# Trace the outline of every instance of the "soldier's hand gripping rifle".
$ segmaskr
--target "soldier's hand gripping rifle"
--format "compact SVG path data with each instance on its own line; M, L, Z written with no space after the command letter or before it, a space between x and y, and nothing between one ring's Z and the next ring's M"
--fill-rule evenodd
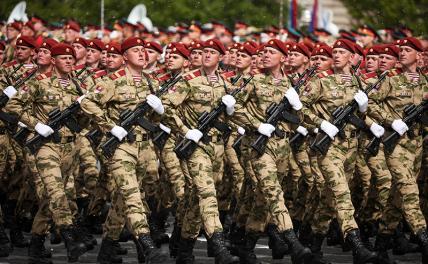
M298 124L300 121L299 117L291 113L292 106L285 95L279 104L272 103L266 111L267 117L266 121L263 123L267 123L275 127L275 133L280 134L279 132L278 124L281 122L286 122L296 124ZM264 154L269 137L265 135L260 134L256 140L252 143L251 147L260 155ZM301 77L293 88L295 89L298 95L300 89L306 82L310 78L315 74L316 68L315 66L309 69L308 72Z
M15 81L20 78L21 78L21 76L20 74L18 79L18 76L14 76L14 74L24 66L24 63L20 63L17 67L14 67L12 72L4 76L5 80L1 80L2 83L7 86L11 86L13 85L13 81Z
M344 137L344 130L345 126L349 123L353 124L356 128L365 130L366 126L365 122L355 115L355 112L358 108L358 103L354 100L353 100L345 106L341 106L336 109L332 114L331 124L335 125L339 130L339 136ZM321 129L310 147L314 150L319 152L324 155L326 154L333 140L324 132ZM359 77L354 75L357 79L360 90L362 90L367 96L370 92L370 91L379 86L387 76L388 71L384 71L379 77L375 84L369 84L365 90L363 90Z
M417 106L412 104L405 107L404 110L404 117L402 120L409 128L413 127L417 123L421 123L426 126L428 123L428 118L427 114L428 106L428 100L424 100ZM396 131L392 130L387 132L388 135L385 136L383 140L384 148L387 153L392 153L401 137L401 135Z
M119 126L123 127L128 133L127 137L130 142L132 142L135 140L135 136L133 132L135 126L137 125L143 128L148 132L152 132L156 131L156 126L149 122L144 116L151 108L147 102L147 99L142 102L133 110L126 110L121 113L120 118L120 122ZM111 158L121 142L118 138L110 134L106 141L106 142L101 145L104 157ZM174 85L182 79L182 75L176 75L161 86L159 90L155 94L158 98L163 94L168 91L168 89Z
M162 150L165 145L167 140L169 136L169 133L163 130L159 127L158 126L157 131L153 137L152 141L155 146L160 150ZM242 75L240 74L239 74L234 77L230 78L232 85L236 84L240 79Z
M226 109L226 105L221 101L211 112L205 112L199 117L198 121L198 125L197 129L202 132L203 135L201 140L208 137L208 134L211 129L216 126L217 121L220 116ZM185 138L180 141L177 145L174 150L176 154L179 159L188 159L197 148L198 144L192 140ZM234 90L230 95L234 97L247 86L248 83L252 80L254 76L250 76L250 77L244 80L240 87Z

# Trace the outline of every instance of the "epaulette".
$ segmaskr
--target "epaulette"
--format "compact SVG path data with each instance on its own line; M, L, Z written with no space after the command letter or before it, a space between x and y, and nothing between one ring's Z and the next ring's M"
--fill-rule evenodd
M233 77L236 76L236 72L234 71L227 71L229 72L224 72L221 74L224 79L228 79Z
M197 69L198 70L195 70L185 74L183 77L184 79L188 81L193 79L202 75L202 74L201 70Z
M317 77L320 78L324 78L330 75L334 74L334 71L331 69L324 71L317 74Z
M83 69L85 66L85 64L79 64L81 65L77 65L73 66L73 71L75 71Z
M390 77L398 75L402 73L403 72L402 69L396 68L392 69L390 69L388 75Z
M48 73L43 73L36 76L35 78L40 81L41 80L48 78L50 78L52 76L52 72L46 72Z
M369 80L367 79L377 78L377 73L375 72L368 72L370 73L366 73L361 76L363 80Z
M153 73L155 76L162 75L166 73L166 69L163 67L164 68L160 68L154 71Z
M103 70L98 70L93 76L92 74L93 79L96 79L104 76L107 75L107 71Z
M157 80L160 82L162 82L166 81L172 77L173 76L169 73L167 73L162 75L158 77L157 76Z
M3 67L10 67L16 65L18 62L15 60L8 62L3 64Z
M126 71L123 69L121 69L109 75L110 79L114 80L122 76L125 76L126 75Z

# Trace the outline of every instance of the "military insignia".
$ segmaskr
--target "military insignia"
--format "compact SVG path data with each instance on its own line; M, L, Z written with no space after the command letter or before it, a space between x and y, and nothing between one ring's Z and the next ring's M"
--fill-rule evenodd
M168 93L173 93L177 90L176 86L172 86L168 91Z
M192 71L184 75L183 78L188 81L193 79L202 75L202 72L198 69L199 70Z
M328 76L333 74L334 73L332 69L329 69L329 70L321 72L317 74L317 77L321 79L322 78L324 78Z
M377 73L375 72L370 72L362 75L363 79L363 80L367 80L372 78L376 78L377 77Z
M101 86L97 86L94 91L94 93L99 93L103 91L103 88Z
M92 75L93 79L96 79L104 76L107 75L107 71L103 70L101 70L97 71L93 76Z

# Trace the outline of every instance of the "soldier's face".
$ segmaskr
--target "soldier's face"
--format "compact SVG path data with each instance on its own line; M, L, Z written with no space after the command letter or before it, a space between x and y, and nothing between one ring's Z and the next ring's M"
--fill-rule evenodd
M253 55L251 58L251 68L252 72L253 70L257 70L258 66L258 55Z
M193 49L195 50L192 50L190 55L190 59L192 66L196 67L200 67L202 65L202 61L203 51L198 49Z
M379 57L379 70L383 72L384 71L389 70L395 68L397 62L397 58L393 56L386 54L380 54Z
M375 55L368 55L366 58L366 70L369 72L373 72L378 70L378 62L379 56Z
M75 62L75 58L71 55L59 55L52 58L52 63L59 72L62 73L67 74L71 72L74 64Z
M184 65L187 60L183 57L177 54L173 53L169 55L167 66L166 64L168 70L173 71L178 70L184 67Z
M132 66L140 68L144 68L147 64L146 54L145 50L143 46L135 46L125 51L124 56L124 60L129 64Z
M99 61L101 56L101 51L92 48L88 48L87 51L86 62L90 64L95 63Z
M263 57L262 62L263 60L263 67L266 68L272 68L277 66L285 62L286 58L284 54L278 50L274 48L268 47L267 46L264 50Z
M37 64L41 66L46 66L51 64L51 52L47 49L43 48L39 48L38 52L37 53Z
M217 51L217 50L210 48L205 48L203 51L202 64L203 66L208 68L217 66L220 61L221 61L223 56L221 56L220 52Z
M65 29L64 32L64 41L68 43L72 43L79 35L80 34L72 29Z
M107 52L108 51L104 50L101 52L100 63L103 67L106 67L107 61Z
M75 49L76 57L77 60L81 60L81 59L86 57L87 53L87 52L86 48L82 45L78 43L74 43L72 44L74 51Z
M312 56L310 62L311 60L311 66L315 66L317 67L317 71L325 71L330 69L333 63L333 59L327 56L321 55L314 55L316 56Z
M417 62L418 54L418 52L414 49L410 47L406 46L401 46L400 48L399 59L400 63L404 66L409 66Z
M333 51L332 56L333 54L333 66L338 69L342 69L344 68L351 63L351 60L353 57L351 52L345 49L341 48L334 48Z
M363 45L365 47L374 41L374 37L366 35L360 35L358 38L358 39Z
M235 66L237 57L237 49L231 49L229 52L229 65L234 66Z
M244 70L251 66L253 60L251 56L246 53L242 52L237 52L236 57L236 64L235 64L238 69L243 70Z
M34 54L34 49L24 46L16 46L14 53L15 59L20 62L24 62L31 58Z
M264 68L263 63L263 59L264 55L263 57L264 52L262 51L263 52L259 52L257 55L257 68L261 69Z
M23 27L21 32L22 36L27 36L32 37L36 34L35 33L32 29L27 26L25 26Z
M152 49L146 49L148 56L148 64L149 64L153 63L157 61L160 55L158 52Z
M289 66L297 68L300 67L305 64L309 62L308 57L299 52L293 51L291 52L289 52L288 60Z
M123 65L124 59L123 61L123 56L118 54L112 53L107 53L106 60L106 62L108 70L113 71L118 69Z
M15 39L17 37L20 32L13 27L12 26L8 26L7 28L6 35L8 39Z

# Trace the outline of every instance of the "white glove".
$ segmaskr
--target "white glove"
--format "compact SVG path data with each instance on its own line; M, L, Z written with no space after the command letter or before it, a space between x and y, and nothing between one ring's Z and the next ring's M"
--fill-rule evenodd
M297 111L301 109L303 105L302 104L297 93L294 88L291 88L286 91L285 96L288 100L291 105L292 105L293 109Z
M80 104L81 104L82 100L87 96L85 95L83 95L79 97L76 101Z
M333 141L335 137L339 131L339 129L335 126L329 122L325 120L323 120L320 127L322 131L324 131Z
M299 126L296 130L297 132L304 136L306 136L308 134L308 130L304 127L303 126Z
M402 136L403 134L409 130L409 128L401 119L397 119L392 122L391 126L393 129L394 130Z
M318 128L315 128L314 131L315 134L318 134L319 130Z
M44 137L47 137L53 134L54 132L54 130L49 126L39 122L39 123L36 124L35 128L36 132Z
M241 136L245 134L245 129L242 127L238 127L238 131L237 129L238 133L238 134L242 135Z
M110 132L112 135L119 139L119 141L122 141L124 137L126 137L128 133L123 127L119 126L117 126L117 125L113 127Z
M261 123L259 127L258 126L258 131L259 133L268 137L271 137L272 133L275 131L275 127L273 125L266 123Z
M196 143L198 143L201 138L202 138L203 134L200 130L196 129L192 129L190 130L186 133L185 138L186 138L195 142Z
M235 111L234 107L236 103L236 101L234 97L228 94L226 95L224 95L221 100L222 100L222 102L226 107L226 112L228 116L233 115L234 111Z
M151 94L147 96L146 100L149 105L154 111L160 115L162 115L164 112L164 107L162 104L161 100L156 96L152 94Z
M28 126L23 123L19 121L18 123L19 127L24 128L28 128L26 127Z
M381 126L374 122L373 123L370 127L370 131L375 135L375 137L379 138L383 136L385 131L385 129Z
M161 123L159 124L159 128L168 134L172 133L171 132L171 128L170 128L166 126Z
M6 87L3 91L3 93L7 96L8 96L9 99L15 96L17 92L17 91L13 86L10 86Z
M367 111L368 105L368 98L366 94L363 91L359 90L354 96L354 100L358 103L359 109L360 112L363 113L366 111Z

